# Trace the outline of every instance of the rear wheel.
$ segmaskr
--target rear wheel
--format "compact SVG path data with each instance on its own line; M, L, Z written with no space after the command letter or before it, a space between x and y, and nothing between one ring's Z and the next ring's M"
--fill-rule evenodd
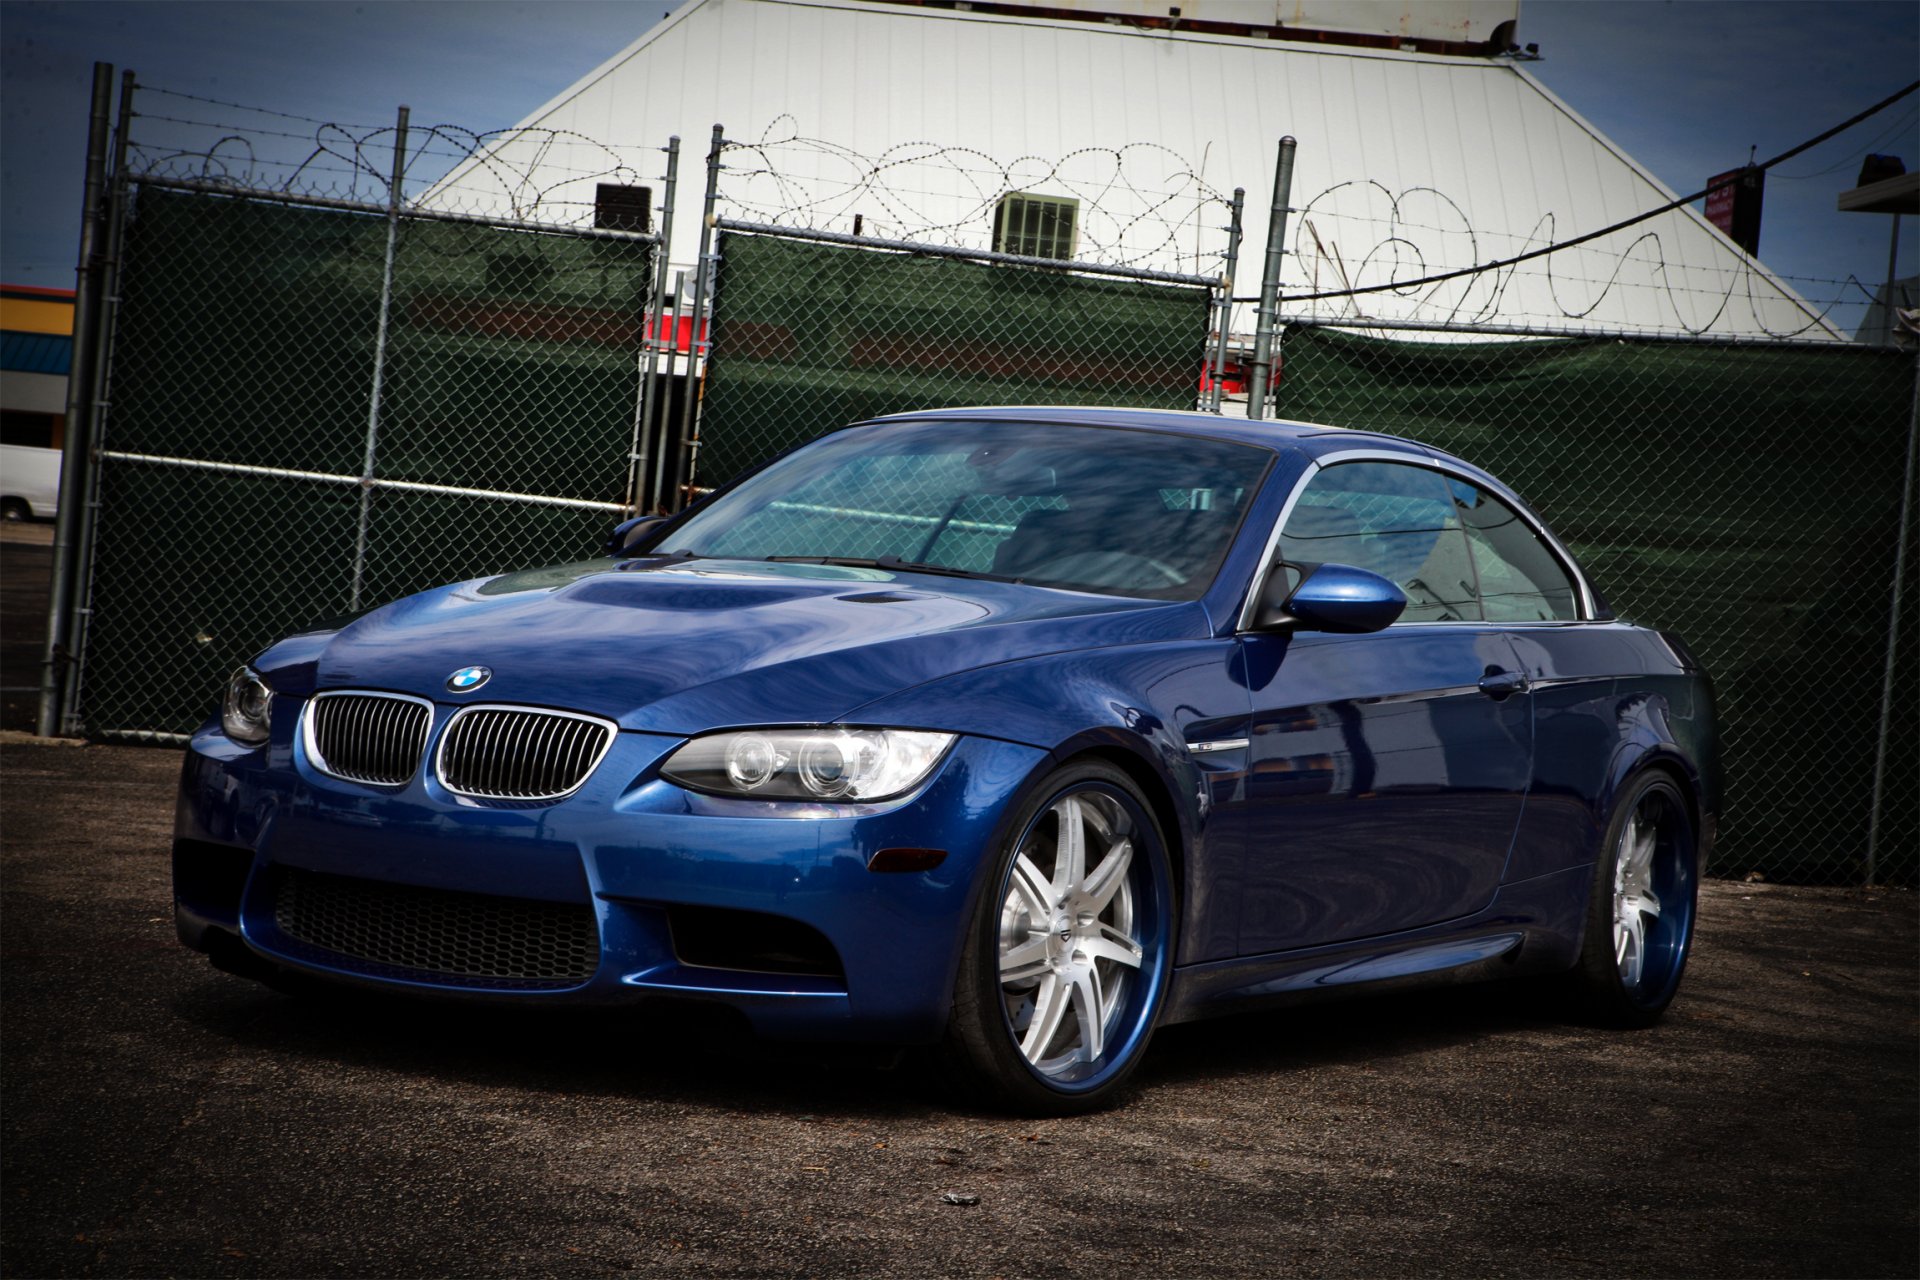
M1647 1026L1658 1020L1676 992L1690 950L1697 894L1698 848L1690 807L1678 784L1666 773L1649 771L1629 783L1618 800L1592 884L1581 959L1572 977L1581 1006L1597 1021L1616 1026Z
M1000 855L969 930L948 1034L948 1054L962 1068L971 1092L984 1101L1032 1114L1070 1114L1107 1106L1143 1056L1165 993L1174 941L1173 884L1165 842L1140 791L1124 773L1101 762L1085 762L1058 770L1037 788Z
M0 521L11 522L25 521L30 517L31 511L25 501L17 498L7 498L0 501Z

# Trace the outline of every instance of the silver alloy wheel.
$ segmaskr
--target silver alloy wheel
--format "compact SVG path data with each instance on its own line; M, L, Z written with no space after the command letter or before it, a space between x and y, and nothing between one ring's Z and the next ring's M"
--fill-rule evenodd
M1613 895L1613 936L1615 961L1622 984L1631 991L1641 984L1645 967L1647 936L1661 915L1662 905L1652 886L1659 833L1657 814L1650 812L1652 796L1643 797L1622 835L1615 860Z
M1013 860L1000 913L998 974L1006 1015L1022 1056L1041 1075L1062 1079L1084 1076L1099 1060L1124 1009L1129 985L1142 964L1144 952L1136 922L1130 873L1135 853L1132 822L1114 796L1084 789L1059 796L1032 826Z

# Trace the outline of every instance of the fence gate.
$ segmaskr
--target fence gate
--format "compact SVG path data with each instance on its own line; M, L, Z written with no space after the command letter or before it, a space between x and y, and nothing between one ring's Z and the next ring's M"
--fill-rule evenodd
M208 713L234 663L293 627L360 610L441 582L587 557L627 502L645 308L656 270L652 235L520 227L474 218L194 188L193 182L135 180L127 205L117 304L112 309L94 536L78 715L91 737L152 737L187 733Z
M913 409L994 404L1103 404L1192 410L1198 397L1218 280L1202 276L1043 262L1010 255L849 237L723 221L718 247L709 370L701 413L695 481L708 488L801 442L867 417Z

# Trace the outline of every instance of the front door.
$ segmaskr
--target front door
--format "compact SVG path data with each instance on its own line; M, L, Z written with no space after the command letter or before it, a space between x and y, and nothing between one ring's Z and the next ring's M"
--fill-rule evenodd
M1245 636L1247 670L1273 672L1264 688L1254 688L1246 798L1247 870L1239 934L1241 955L1252 955L1385 934L1471 914L1489 904L1500 881L1525 798L1530 772L1530 707L1525 691L1494 698L1479 686L1490 672L1516 672L1520 666L1506 637L1493 628L1447 626L1387 630L1370 636Z
M1531 701L1514 647L1500 626L1484 621L1475 567L1451 490L1440 473L1412 463L1369 459L1322 466L1303 489L1279 541L1279 557L1304 572L1321 563L1350 563L1399 583L1410 602L1399 623L1374 634L1249 633L1240 637L1252 706L1246 807L1247 869L1238 944L1245 956L1399 932L1472 914L1493 901L1528 792L1532 760Z

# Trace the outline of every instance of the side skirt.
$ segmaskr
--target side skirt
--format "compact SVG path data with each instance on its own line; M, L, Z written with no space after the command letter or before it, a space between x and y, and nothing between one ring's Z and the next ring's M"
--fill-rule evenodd
M1160 1024L1167 1025L1298 1000L1406 986L1440 985L1567 970L1577 961L1592 869L1589 864L1502 886L1489 907L1470 917L1391 935L1176 968Z

